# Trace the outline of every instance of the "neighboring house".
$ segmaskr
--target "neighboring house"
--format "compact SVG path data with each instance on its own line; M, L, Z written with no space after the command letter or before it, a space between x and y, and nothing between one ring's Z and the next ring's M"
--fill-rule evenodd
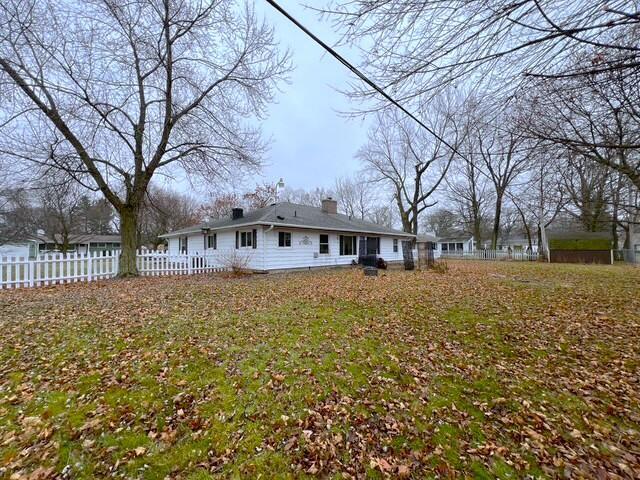
M25 258L30 256L30 243L26 242L11 242L0 245L0 257L21 257Z
M501 251L508 251L510 247L513 252L526 251L529 247L529 242L528 238L524 237L516 237L512 238L508 238L504 239L499 237L496 250ZM535 253L538 251L537 237L532 237L531 242L532 252ZM486 240L483 244L483 249L491 249L491 240Z
M42 254L60 252L56 245L62 243L62 238L57 235L55 240L51 238L39 235L37 238L30 239L20 242L15 242L0 246L0 256L4 256L27 257L32 258ZM69 238L69 245L67 249L67 253L81 253L81 254L119 250L121 246L121 242L120 235L71 234Z
M210 261L225 263L235 258L244 261L246 267L258 271L350 265L361 254L375 254L390 262L401 262L403 258L402 241L413 242L413 235L356 219L337 213L337 202L330 198L322 200L322 207L313 207L286 202L273 204L267 207L248 212L235 208L231 217L160 235L168 241L169 254L194 253L211 255Z
M457 237L438 238L437 250L440 255L460 255L466 253L472 253L475 249L475 242L473 236L461 236Z

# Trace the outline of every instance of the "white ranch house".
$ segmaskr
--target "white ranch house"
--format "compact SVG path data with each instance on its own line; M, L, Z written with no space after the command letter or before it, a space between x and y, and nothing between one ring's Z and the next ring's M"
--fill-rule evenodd
M402 241L413 242L413 235L372 223L354 219L337 212L337 202L330 198L322 201L322 207L313 207L285 202L275 204L246 213L241 209L234 209L230 218L218 220L161 235L168 241L168 254L204 254L209 262L220 262L222 267L233 255L246 262L246 267L255 271L267 271L348 265L358 260L359 254L375 254L390 263L403 261Z
M467 237L454 237L438 238L437 243L437 253L440 255L459 255L468 254L474 252L476 247L474 239L471 235Z

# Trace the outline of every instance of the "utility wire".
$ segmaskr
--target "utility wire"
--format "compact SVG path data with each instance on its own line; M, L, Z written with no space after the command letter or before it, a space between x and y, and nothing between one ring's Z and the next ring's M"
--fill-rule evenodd
M264 0L309 37L354 74L383 97L403 112L420 126L450 149L457 155L471 165L484 176L493 181L492 177L485 172L474 163L469 161L456 147L452 145L445 139L439 135L422 121L409 111L401 104L384 91L384 89L379 86L356 67L313 33L294 17L289 13L274 0ZM506 191L507 196L516 203L510 192Z
M274 0L264 0L269 4L308 36L359 78L392 104L403 112L420 126L451 150L455 154L470 164L489 180L493 180L491 176L485 172L474 163L469 161L466 156L461 153L459 149L446 140L408 110L356 67L313 33L299 21L289 13Z
M283 8L274 0L265 0L269 4L286 18L294 24L327 52L341 63L354 74L383 97L403 112L414 121L464 160L468 161L464 155L455 147L439 135L422 121L409 111L401 104L384 91L384 89L379 86L356 67L313 33Z

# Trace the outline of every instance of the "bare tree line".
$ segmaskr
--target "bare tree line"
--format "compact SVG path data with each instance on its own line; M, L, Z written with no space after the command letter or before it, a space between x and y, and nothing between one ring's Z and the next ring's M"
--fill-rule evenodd
M433 0L336 0L321 11L343 36L344 43L361 47L364 68L381 85L430 126L430 134L374 97L374 92L356 86L344 93L365 103L356 108L374 114L368 138L357 154L362 168L356 177L337 179L334 187L276 192L270 185L259 185L252 192L215 194L205 203L153 186L180 173L223 185L240 171L258 169L266 146L252 120L259 118L290 67L287 52L279 52L272 29L259 20L249 4L241 0L213 0L207 3L139 0L122 5L100 0L77 4L10 0L0 5L0 86L5 100L0 107L0 153L3 171L25 181L49 177L76 186L68 192L58 189L61 203L79 186L94 192L115 211L123 243L120 272L135 275L134 250L142 242L157 242L159 232L226 215L231 206L263 207L277 200L317 206L326 195L338 198L341 211L351 217L399 227L413 235L426 228L467 233L495 248L500 238L518 230L531 242L556 221L571 222L586 230L610 230L616 242L621 231L628 245L639 218L640 164L639 14L623 1L600 2L532 0L506 4L497 0L451 1L446 9ZM0 198L5 227L11 214L30 206L23 191ZM59 216L57 230L79 230L64 227L66 220Z
M414 145L447 142L445 153L454 154L452 163L440 186L430 194L430 209L418 209L423 218L417 223L446 232L472 234L478 242L489 238L491 247L516 228L531 242L556 221L589 231L609 229L617 246L619 232L625 232L625 244L628 248L634 226L638 223L640 179L640 126L638 122L640 52L640 17L634 2L601 2L528 0L512 3L496 1L451 1L444 9L441 2L428 0L356 1L335 0L319 10L343 36L343 45L358 45L363 56L362 67L373 80L423 120L457 118L457 136L451 137L442 132L419 132L423 137ZM389 105L366 85L354 84L343 93L355 101L354 113L372 113L376 119L388 114ZM396 200L404 198L388 171L393 169L389 148L389 128L383 128L384 134L366 145L367 151L377 151L390 189ZM452 89L464 98L452 109L438 113L437 101ZM432 170L422 177L415 170L409 179L425 190L441 178ZM404 224L403 229L416 233L414 225Z
M16 163L30 163L31 169L57 170L104 197L117 212L122 240L121 275L136 275L135 252L140 211L153 178L179 171L215 182L240 169L256 169L260 164L264 146L259 130L247 121L262 114L276 87L290 69L287 52L279 53L272 29L259 19L248 1L216 0L201 3L166 0L135 0L124 4L102 0L77 3L27 0L8 0L0 5L0 88L11 101L3 102L0 111L0 153Z

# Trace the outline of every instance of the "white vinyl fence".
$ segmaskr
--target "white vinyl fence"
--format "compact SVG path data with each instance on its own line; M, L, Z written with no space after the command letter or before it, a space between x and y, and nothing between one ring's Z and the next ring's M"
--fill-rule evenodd
M509 252L506 250L476 250L472 252L452 251L441 253L441 258L446 259L467 259L480 260L499 261L503 260L522 261L536 261L538 258L538 252L529 252L522 250Z
M74 253L63 254L59 253L45 254L31 259L23 257L0 257L0 288L13 288L42 286L83 281L87 282L111 278L117 276L120 251L96 252L86 254ZM174 255L160 252L139 251L136 255L137 265L140 274L148 276L173 275L187 275L214 272L221 272L227 270L215 255L185 254Z

